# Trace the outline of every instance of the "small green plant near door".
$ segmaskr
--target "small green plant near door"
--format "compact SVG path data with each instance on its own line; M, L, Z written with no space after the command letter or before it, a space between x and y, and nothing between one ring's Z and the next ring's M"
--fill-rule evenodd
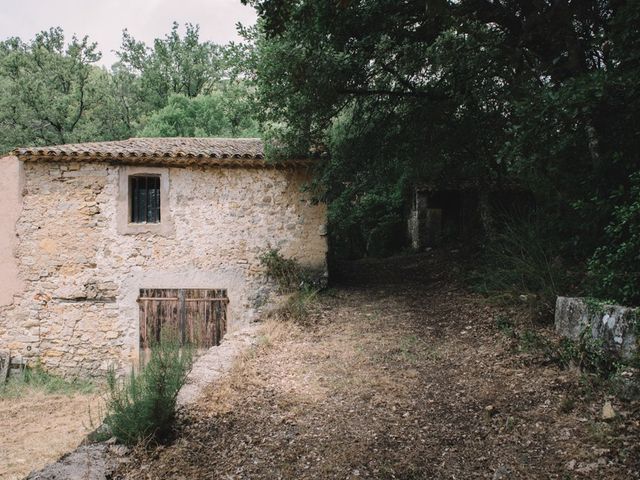
M284 257L278 249L269 247L259 257L261 264L265 267L267 276L274 279L282 293L297 291L306 281L302 268L296 260Z
M280 293L290 293L291 295L287 300L278 310L277 314L281 319L304 323L310 314L310 305L315 301L320 290L318 283L313 281L313 276L300 265L295 259L285 258L278 249L268 247L260 256L260 262L265 268L266 274L276 282Z
M180 389L185 383L193 362L193 349L189 346L182 346L175 336L170 338L164 338L158 343L152 345L150 358L137 374L133 370L128 377L120 380L112 369L108 376L108 390L106 404L106 415L105 422L107 435L116 437L119 442L130 445L141 442L150 443L162 443L170 438L175 420L177 396Z

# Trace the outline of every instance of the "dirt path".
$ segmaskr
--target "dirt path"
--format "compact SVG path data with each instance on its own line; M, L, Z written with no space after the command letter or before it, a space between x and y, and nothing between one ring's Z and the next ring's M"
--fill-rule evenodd
M570 408L566 407L576 388L576 374L563 371L529 353L514 352L512 343L496 328L496 316L519 314L488 306L484 300L454 287L444 274L423 265L424 259L405 259L381 265L360 265L365 277L348 279L365 287L340 289L322 297L309 326L300 327L289 324L267 324L256 347L221 382L210 388L184 418L178 439L170 446L137 454L119 474L121 478L301 479L358 478L439 479L500 478L640 478L639 424L637 411L610 424L600 419L603 397L579 399Z
M58 459L62 455L74 449L94 427L91 427L91 414L95 422L99 414L100 401L98 395L77 394L73 396L38 393L22 398L0 399L0 479L21 479L30 472Z

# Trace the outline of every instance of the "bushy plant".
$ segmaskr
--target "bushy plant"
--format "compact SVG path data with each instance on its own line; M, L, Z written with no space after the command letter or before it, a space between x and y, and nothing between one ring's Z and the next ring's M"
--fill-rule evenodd
M141 441L160 442L165 441L170 435L175 420L177 396L180 389L185 383L193 362L193 352L191 346L181 346L176 337L166 338L152 346L150 360L136 373L133 369L129 376L120 380L113 370L109 373L108 380L107 414L105 420L108 429L120 442L131 445Z
M640 173L636 173L632 178L632 186L629 196L625 201L619 193L614 195L613 201L623 202L614 208L613 217L609 225L605 229L605 237L602 246L596 250L589 263L589 271L591 275L591 290L593 294L602 298L610 298L624 304L635 305L640 305Z
M477 289L484 293L509 292L516 294L535 294L537 308L544 313L552 312L557 294L565 293L570 281L570 275L554 253L553 243L547 240L539 223L532 219L526 220L512 220L505 223L495 239L488 244L482 270L472 280Z
M309 317L310 306L316 298L323 285L314 279L313 272L307 271L294 259L284 258L278 249L268 248L260 257L261 264L266 268L267 275L275 280L281 293L292 293L275 312L277 317L284 320L291 320L302 324Z
M267 276L275 280L282 293L295 291L300 288L307 280L302 267L295 259L285 258L278 249L269 247L259 257L261 264L265 267Z

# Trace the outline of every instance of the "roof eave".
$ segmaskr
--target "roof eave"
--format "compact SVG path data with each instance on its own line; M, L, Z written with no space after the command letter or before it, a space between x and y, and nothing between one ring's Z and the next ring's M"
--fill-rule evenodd
M313 158L288 159L281 161L268 161L262 156L231 156L227 155L219 156L190 155L152 154L125 155L121 154L113 155L107 152L103 153L80 154L36 153L21 151L17 149L12 152L20 161L31 162L43 161L48 162L72 162L77 161L91 163L108 163L116 165L128 165L171 166L175 167L196 166L240 167L251 168L273 168L309 166L315 164L319 159Z

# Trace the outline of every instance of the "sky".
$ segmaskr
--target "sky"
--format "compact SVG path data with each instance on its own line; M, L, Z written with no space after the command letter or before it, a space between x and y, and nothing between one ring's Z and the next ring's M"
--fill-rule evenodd
M173 20L183 25L188 22L200 25L200 39L222 44L239 38L236 31L236 24L253 25L256 19L255 11L250 7L242 5L241 0L0 0L0 40L17 35L25 41L32 39L37 32L56 26L62 27L68 39L73 33L80 37L88 35L91 40L98 43L98 48L103 54L100 64L109 66L117 60L114 51L121 47L122 31L125 27L138 40L151 44L154 38L162 37L170 31ZM180 31L184 34L184 26Z

